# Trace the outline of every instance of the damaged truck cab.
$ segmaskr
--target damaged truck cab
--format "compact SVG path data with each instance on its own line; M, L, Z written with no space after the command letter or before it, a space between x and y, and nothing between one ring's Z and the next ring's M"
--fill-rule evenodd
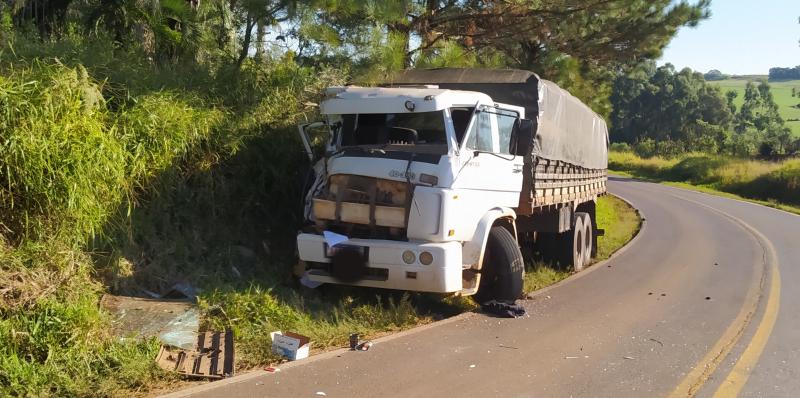
M336 87L328 89L326 99L319 105L326 122L299 126L310 159L316 161L313 180L306 194L305 216L309 224L297 236L298 253L305 269L305 277L313 282L468 295L478 294L478 300L514 300L521 294L524 266L520 245L531 244L538 233L551 234L558 242L574 241L563 260L578 269L589 261L596 230L593 211L596 197L605 192L605 163L595 170L558 159L542 159L541 145L552 144L539 135L549 122L540 114L542 83L566 100L577 101L564 91L528 72L464 70L405 71L386 87ZM583 105L583 120L572 127L603 135L592 142L602 144L601 157L606 157L607 135L603 121ZM315 160L308 130L321 127L327 130L324 156ZM554 186L536 185L537 178ZM528 94L516 99L513 92ZM536 93L525 93L535 86ZM556 243L554 250L566 245Z

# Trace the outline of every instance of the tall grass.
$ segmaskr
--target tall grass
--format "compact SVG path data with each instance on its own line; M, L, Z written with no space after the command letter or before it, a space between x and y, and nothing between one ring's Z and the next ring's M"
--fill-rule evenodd
M213 72L199 65L155 67L133 52L120 50L101 39L69 38L60 42L36 43L20 40L0 51L0 333L0 396L127 396L169 378L154 365L157 341L119 342L109 335L109 317L97 305L104 292L140 295L143 289L160 291L181 280L200 288L206 327L235 329L241 367L270 361L267 338L270 329L291 329L311 335L319 348L341 344L352 330L370 335L412 326L461 307L424 296L394 297L374 292L297 292L288 278L293 260L292 241L300 219L300 191L305 163L294 125L313 116L314 103L324 87L343 83L343 72L322 68L300 68L290 59L276 59L266 64L246 63L240 72L222 66Z
M115 187L124 185L125 152L121 144L107 125L108 116L99 87L89 79L87 72L84 68L68 68L56 63L35 62L30 65L16 65L6 68L0 80L0 129L3 133L0 142L0 222L4 224L10 239L17 242L23 239L36 240L53 235L61 240L92 235L110 214L108 204L121 201L121 190Z
M682 182L703 186L753 199L781 203L793 206L800 206L800 159L775 162L736 158L698 153L693 153L671 159L655 158L642 158L631 152L611 152L609 156L609 169L616 171L626 172L635 176L668 181Z

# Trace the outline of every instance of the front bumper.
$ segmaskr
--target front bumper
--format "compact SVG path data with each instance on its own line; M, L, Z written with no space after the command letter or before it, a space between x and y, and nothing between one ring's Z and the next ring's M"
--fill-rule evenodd
M351 246L368 247L368 266L377 276L369 276L355 282L342 282L333 277L324 269L314 268L310 269L308 275L310 280L317 282L414 291L449 293L462 291L462 245L457 242L431 243L420 243L365 239L350 239L345 244ZM330 259L326 256L326 244L323 236L314 234L302 233L297 236L297 245L300 259L307 262L320 263L330 263ZM419 262L419 256L425 250L433 255L433 262L429 265L424 265ZM407 250L414 252L416 260L413 264L406 264L402 258L402 253Z

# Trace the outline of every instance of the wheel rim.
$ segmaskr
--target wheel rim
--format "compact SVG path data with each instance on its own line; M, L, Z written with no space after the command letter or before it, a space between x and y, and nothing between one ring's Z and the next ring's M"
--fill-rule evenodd
M593 249L592 228L591 221L585 227L584 240L585 246L583 255L584 261L584 265L589 265L591 262L592 253Z

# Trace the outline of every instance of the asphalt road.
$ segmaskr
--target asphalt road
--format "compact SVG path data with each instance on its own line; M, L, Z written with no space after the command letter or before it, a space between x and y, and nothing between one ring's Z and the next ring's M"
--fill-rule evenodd
M572 397L731 396L800 397L800 290L793 285L800 277L800 217L752 204L649 183L612 179L609 191L630 201L647 219L639 236L621 254L523 302L529 315L519 319L498 319L474 312L377 342L369 352L334 352L284 366L279 373L258 372L180 392L175 396L212 397L310 397L324 394L329 397L421 397L437 396Z

